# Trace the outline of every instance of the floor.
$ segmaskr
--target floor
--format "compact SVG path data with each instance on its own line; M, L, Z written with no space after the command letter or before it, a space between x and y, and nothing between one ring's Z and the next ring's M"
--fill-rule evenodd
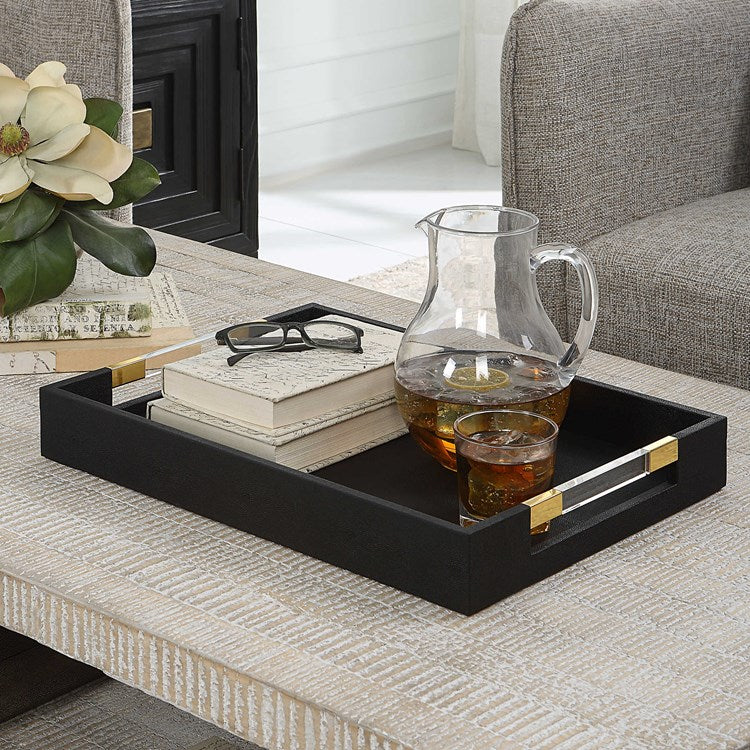
M108 678L102 678L0 725L0 750L262 750L254 744L244 741L166 703Z
M425 237L413 226L419 219L437 209L451 205L500 203L500 169L487 166L477 153L455 150L448 143L405 154L364 162L308 177L270 189L260 188L260 259L338 280L345 280L394 266L427 253Z

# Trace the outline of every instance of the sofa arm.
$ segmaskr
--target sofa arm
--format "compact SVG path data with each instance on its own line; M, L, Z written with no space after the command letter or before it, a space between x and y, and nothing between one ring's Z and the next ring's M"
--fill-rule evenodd
M704 197L750 185L750 4L744 0L533 0L514 13L505 41L502 66L503 183L505 204L531 211L540 217L543 240L582 243L633 220Z

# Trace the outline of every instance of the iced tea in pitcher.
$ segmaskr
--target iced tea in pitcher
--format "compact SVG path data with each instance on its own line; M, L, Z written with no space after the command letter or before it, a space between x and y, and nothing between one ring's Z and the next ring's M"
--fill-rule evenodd
M447 354L430 354L408 361L397 370L395 387L398 406L413 438L424 450L447 468L455 470L456 466L453 425L456 419L468 413L486 409L509 409L536 412L560 425L568 406L570 386L562 383L554 369L537 358L506 353L477 358L475 353L454 352Z
M416 316L406 330L396 358L395 387L399 409L415 441L445 467L456 470L453 422L465 413L485 409L509 409L536 412L560 425L567 409L571 383L593 335L598 305L598 292L593 268L584 254L568 244L537 245L538 218L527 212L495 206L463 206L441 209L418 223L428 236L430 269L426 295ZM536 271L541 265L555 259L572 264L582 284L582 313L578 329L570 345L565 343L544 310L536 285Z

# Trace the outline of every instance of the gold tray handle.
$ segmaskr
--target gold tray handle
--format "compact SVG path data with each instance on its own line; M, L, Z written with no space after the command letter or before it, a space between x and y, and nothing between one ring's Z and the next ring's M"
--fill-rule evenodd
M129 359L120 362L110 366L113 388L145 378L148 365L148 360L189 347L214 339L215 333L211 333L166 347Z
M679 460L678 438L667 436L644 447L533 497L523 502L530 508L530 530L597 499L617 489L647 476Z

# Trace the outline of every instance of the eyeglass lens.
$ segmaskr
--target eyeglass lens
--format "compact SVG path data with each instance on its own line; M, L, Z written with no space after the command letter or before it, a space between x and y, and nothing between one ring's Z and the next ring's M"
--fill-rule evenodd
M251 350L278 347L284 340L284 330L279 326L274 324L258 323L252 323L235 327L226 333L230 344L238 350Z
M311 341L321 346L332 348L344 348L349 349L358 347L358 338L356 332L343 325L321 321L321 322L312 321L305 324L304 329Z

